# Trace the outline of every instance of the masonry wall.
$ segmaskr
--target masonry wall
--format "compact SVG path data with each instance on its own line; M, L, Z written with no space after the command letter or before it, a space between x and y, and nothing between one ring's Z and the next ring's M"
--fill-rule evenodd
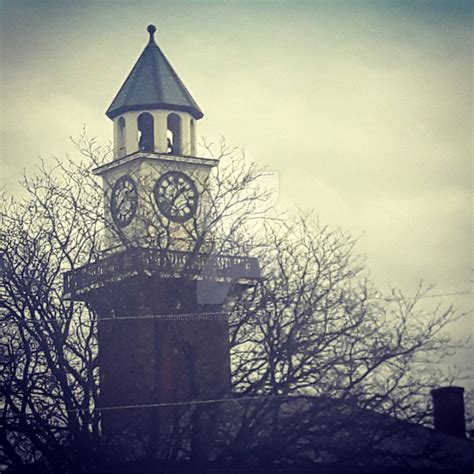
M170 423L176 412L173 408L150 407L150 405L165 404L220 398L230 393L230 362L227 318L220 312L221 306L197 305L196 284L192 282L160 282L149 278L148 283L138 280L126 282L106 295L96 294L94 304L100 315L99 324L99 355L102 420L103 433L109 438L126 432L148 438L152 438L171 429ZM184 300L177 310L176 297Z

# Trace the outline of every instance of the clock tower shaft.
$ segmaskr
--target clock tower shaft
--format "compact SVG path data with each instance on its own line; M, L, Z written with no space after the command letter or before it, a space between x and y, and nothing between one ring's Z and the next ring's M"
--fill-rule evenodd
M252 284L260 276L256 259L234 255L214 255L206 241L206 216L212 169L218 165L218 160L196 156L195 122L204 115L154 40L155 26L149 25L149 42L107 111L107 116L114 122L114 160L94 170L103 182L105 223L103 255L98 260L64 274L64 292L67 297L87 302L98 315L101 420L103 433L108 439L130 437L157 444L175 430L177 421L185 419L197 407L196 403L231 396L231 376L227 318L223 309L227 298Z

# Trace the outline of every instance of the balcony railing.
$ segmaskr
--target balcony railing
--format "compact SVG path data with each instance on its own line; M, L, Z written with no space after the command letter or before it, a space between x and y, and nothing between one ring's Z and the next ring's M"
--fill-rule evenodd
M64 274L64 296L69 297L76 295L81 295L105 286L134 276L143 275L147 276L156 275L162 278L177 278L184 277L196 280L210 279L215 281L232 282L243 280L254 280L259 278L260 270L256 258L224 255L193 254L183 251L142 248L133 248L109 256Z

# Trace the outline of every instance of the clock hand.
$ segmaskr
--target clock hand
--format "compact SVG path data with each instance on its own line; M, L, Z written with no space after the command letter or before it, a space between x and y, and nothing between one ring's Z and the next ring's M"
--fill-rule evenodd
M172 207L175 207L176 200L182 195L185 189L184 190L184 186L182 186L180 190L176 189L172 200L169 204L168 209Z
M117 210L120 210L126 198L127 194L127 192L126 191L122 191L119 195L119 199L120 199L116 204Z

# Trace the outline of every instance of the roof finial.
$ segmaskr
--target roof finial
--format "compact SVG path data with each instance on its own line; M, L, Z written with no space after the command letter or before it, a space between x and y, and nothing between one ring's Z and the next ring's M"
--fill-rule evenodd
M150 24L147 28L148 33L150 34L149 43L154 43L154 34L156 31L156 27L154 25Z

